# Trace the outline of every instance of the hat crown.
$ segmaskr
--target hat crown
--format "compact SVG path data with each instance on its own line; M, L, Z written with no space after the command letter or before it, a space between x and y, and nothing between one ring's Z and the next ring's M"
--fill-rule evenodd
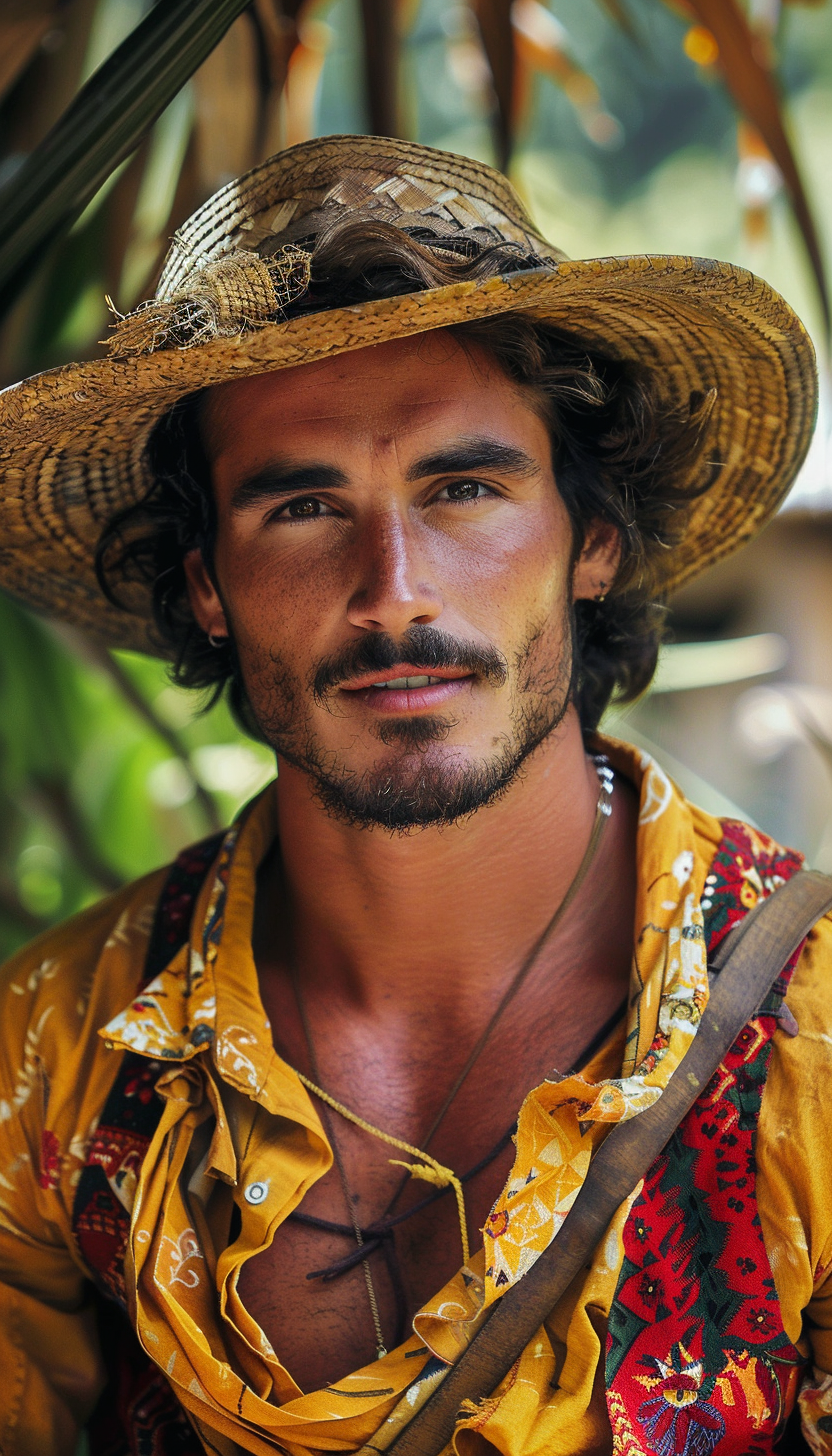
M224 187L199 208L176 233L164 265L156 297L161 303L182 296L204 270L231 252L246 251L268 260L288 244L311 240L332 221L365 220L383 222L413 234L445 240L468 239L481 245L509 243L528 253L558 261L566 256L546 241L531 220L514 188L498 171L482 163L414 143L385 138L357 136L328 136L300 144L280 153Z

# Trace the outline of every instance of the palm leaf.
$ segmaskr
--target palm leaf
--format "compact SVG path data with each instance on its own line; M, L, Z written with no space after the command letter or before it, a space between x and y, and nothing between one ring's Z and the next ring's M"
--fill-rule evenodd
M512 0L475 0L474 9L492 78L496 104L495 124L497 163L504 171L510 159L513 143L513 107L515 72L515 40L511 20Z
M393 0L361 0L364 46L365 90L370 134L385 136L396 136L400 134L398 81L399 63L398 7Z
M57 6L53 3L34 5L25 5L6 6L7 13L0 18L0 97L10 88L32 58L44 37L54 22Z
M8 307L21 282L56 236L67 229L120 161L132 152L149 128L246 7L248 0L163 0L88 81L60 120L0 193L0 209L4 218L4 236L0 248L0 308Z
M619 27L633 40L639 41L639 37L631 17L621 0L599 0L599 2Z
M264 98L257 148L259 157L267 157L280 149L284 142L283 94L290 58L298 43L297 19L302 6L301 0L254 0L251 14L256 23L259 34L260 46L268 89Z
M824 260L815 223L798 166L785 128L780 99L774 78L759 57L755 36L736 0L687 0L687 6L701 23L711 31L719 48L720 63L728 88L741 111L759 132L782 174L806 248L819 292L828 337L830 329L830 307Z
M298 18L298 40L289 57L281 104L282 118L280 146L291 146L306 141L314 134L316 106L323 69L331 40L331 33L327 24L321 24L315 12L319 7L313 4L305 5Z
M245 174L254 163L259 128L260 90L258 83L257 35L249 12L238 18L203 63L193 79L196 101L196 161L200 192L208 197L230 179Z
M602 108L599 88L593 78L574 61L568 50L568 36L551 12L537 0L514 0L511 13L514 34L516 59L519 64L519 72L515 85L515 115L517 111L516 99L522 89L522 67L547 76L562 89L576 111L584 131L598 146L610 145L619 139L621 130L619 122Z

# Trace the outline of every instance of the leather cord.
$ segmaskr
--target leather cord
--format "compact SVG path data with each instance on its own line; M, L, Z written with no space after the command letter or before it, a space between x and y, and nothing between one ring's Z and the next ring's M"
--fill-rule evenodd
M306 1275L307 1280L331 1280L346 1272L377 1249L385 1239L392 1238L395 1228L438 1200L448 1195L450 1188L446 1186L431 1191L428 1195L399 1214L386 1213L367 1226L360 1226L364 1245L355 1247L343 1258ZM576 1060L568 1075L573 1075L584 1067L607 1040L624 1015L627 1005L627 998L594 1035L591 1041ZM354 1226L315 1217L295 1208L287 1217L306 1226L326 1232L335 1233L354 1241ZM509 1143L516 1132L517 1124L516 1118L493 1148L472 1167L458 1177L463 1186L491 1164Z

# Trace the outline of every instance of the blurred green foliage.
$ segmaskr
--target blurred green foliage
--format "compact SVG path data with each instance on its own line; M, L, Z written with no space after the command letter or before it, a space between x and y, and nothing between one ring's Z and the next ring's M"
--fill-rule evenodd
M184 843L199 838L230 819L243 801L273 774L269 752L241 737L223 703L202 716L193 695L169 685L165 664L127 652L90 660L87 649L6 599L0 598L0 945L6 953L41 929L173 856ZM145 707L137 709L125 694L132 688Z

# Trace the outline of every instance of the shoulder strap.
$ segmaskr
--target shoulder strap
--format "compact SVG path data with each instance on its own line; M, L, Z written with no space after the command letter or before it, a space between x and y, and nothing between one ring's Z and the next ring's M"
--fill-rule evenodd
M616 1125L593 1158L587 1177L557 1236L519 1283L504 1295L458 1361L448 1371L398 1437L388 1445L384 1441L384 1426L373 1439L373 1450L396 1452L396 1456L438 1456L450 1439L463 1401L476 1401L490 1395L529 1343L603 1236L617 1209L645 1174L693 1104L748 1021L754 1017L776 977L816 923L832 906L832 877L802 870L762 901L727 936L715 958L714 969L719 971L696 1037L656 1103L630 1121Z

